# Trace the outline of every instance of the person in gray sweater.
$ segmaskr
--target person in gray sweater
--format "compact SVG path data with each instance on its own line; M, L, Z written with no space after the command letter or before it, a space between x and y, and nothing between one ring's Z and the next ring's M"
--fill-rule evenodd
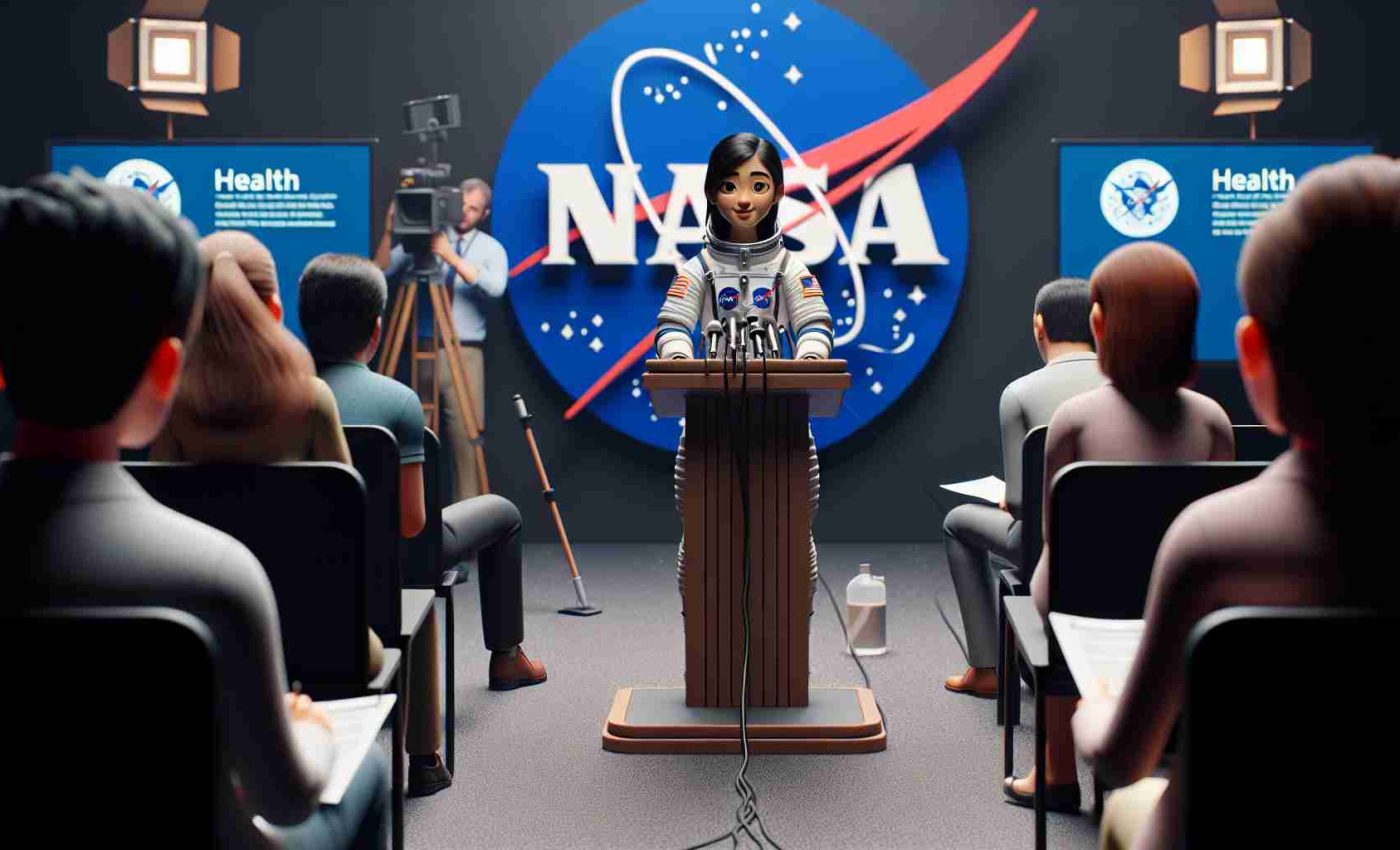
M1088 280L1064 277L1044 285L1036 296L1032 324L1036 347L1045 365L1009 384L1002 393L999 408L1005 498L1001 505L965 504L949 512L943 525L945 548L961 612L966 640L968 668L960 675L947 678L943 684L948 691L985 698L996 697L997 612L997 581L987 557L992 552L1025 570L1028 566L1020 563L1021 536L1022 444L1029 431L1048 424L1057 407L1069 398L1104 384L1107 379L1099 368L1089 324L1090 305Z
M47 607L164 606L187 612L206 624L217 646L236 649L218 655L220 763L226 766L218 801L219 833L224 846L383 847L387 844L388 773L385 760L373 754L362 764L340 806L318 805L333 757L331 721L308 697L288 693L276 603L268 577L248 549L228 535L167 509L150 497L118 463L119 449L147 446L162 427L176 390L184 351L198 324L204 285L194 242L183 226L148 197L82 176L45 175L21 189L0 189L0 253L8 260L4 309L0 311L0 375L19 419L12 457L0 465L0 541L4 541L7 585L0 604L9 614ZM64 332L83 344L54 346L49 317L61 316ZM64 257L65 286L34 285L48 277L55 257ZM26 735L71 734L74 730L28 730Z

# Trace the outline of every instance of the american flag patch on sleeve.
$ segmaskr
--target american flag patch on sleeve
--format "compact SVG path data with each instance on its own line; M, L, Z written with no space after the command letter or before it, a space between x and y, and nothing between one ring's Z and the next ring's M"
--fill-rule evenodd
M821 297L823 294L816 277L808 275L801 278L800 281L804 298L811 297Z
M677 275L673 280L667 292L667 297L682 299L687 295L690 282L688 278L682 275Z

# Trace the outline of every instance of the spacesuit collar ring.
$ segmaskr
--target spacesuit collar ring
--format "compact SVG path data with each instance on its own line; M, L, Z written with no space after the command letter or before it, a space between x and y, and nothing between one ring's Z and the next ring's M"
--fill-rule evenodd
M753 263L766 263L775 258L783 247L782 233L776 232L767 238L750 243L739 243L727 241L719 238L715 235L712 228L707 227L706 245L716 259L729 265L735 265L746 269Z

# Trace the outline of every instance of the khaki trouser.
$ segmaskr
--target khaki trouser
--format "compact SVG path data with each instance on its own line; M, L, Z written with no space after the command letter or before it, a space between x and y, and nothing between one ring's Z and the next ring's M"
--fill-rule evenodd
M443 501L448 504L466 499L480 494L473 445L469 442L464 419L457 407L456 398L451 388L450 374L445 350L439 350L436 365L442 403L440 422L443 437L452 453L455 473L455 495ZM484 402L485 394L483 349L478 346L464 345L459 348L461 362L464 366L477 419L478 428L484 427Z

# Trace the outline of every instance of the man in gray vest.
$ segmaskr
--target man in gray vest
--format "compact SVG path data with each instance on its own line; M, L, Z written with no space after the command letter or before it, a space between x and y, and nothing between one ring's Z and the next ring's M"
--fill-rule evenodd
M478 425L484 428L485 381L483 353L486 335L485 302L504 295L510 265L502 244L479 228L490 215L492 199L491 185L479 178L468 178L461 183L463 214L461 222L438 233L431 244L438 261L433 280L450 288L452 321L461 344L457 355L467 375ZM463 413L457 409L457 399L448 388L448 352L439 351L435 368L442 391L442 428L453 455L456 487L453 502L479 495L475 456L467 435ZM386 216L384 232L373 259L391 282L412 268L412 257L399 246L391 246L393 210L392 204ZM420 297L417 333L424 338L432 336L432 322L425 295Z
M997 614L997 580L989 563L989 552L1015 563L1020 559L1022 474L1020 467L1022 443L1029 430L1047 425L1058 406L1068 398L1106 383L1094 352L1089 320L1091 309L1089 283L1083 279L1061 278L1043 286L1037 295L1032 319L1035 343L1045 365L1007 385L1000 399L1001 438L1006 495L1001 505L967 504L950 511L944 522L945 548L964 624L969 666L963 674L945 679L947 690L985 698L996 697ZM1026 571L1029 565L1016 565Z

